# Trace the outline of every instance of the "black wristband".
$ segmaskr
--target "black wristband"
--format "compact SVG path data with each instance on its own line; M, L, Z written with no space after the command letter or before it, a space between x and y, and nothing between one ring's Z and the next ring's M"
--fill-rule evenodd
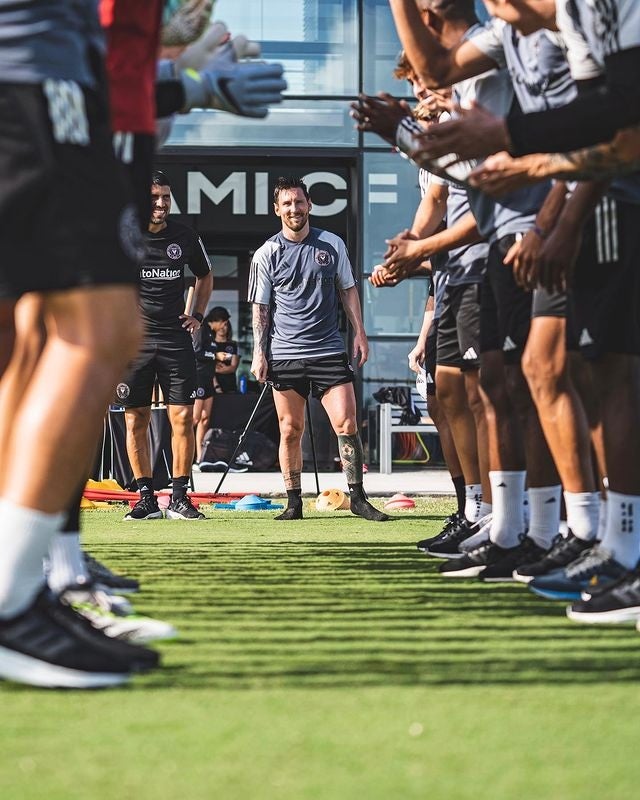
M200 323L202 323L203 319L203 315L202 314L198 312L195 312L190 315Z

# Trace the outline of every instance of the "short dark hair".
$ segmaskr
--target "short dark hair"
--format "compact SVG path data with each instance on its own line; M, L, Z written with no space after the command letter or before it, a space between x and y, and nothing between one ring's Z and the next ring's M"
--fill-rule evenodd
M310 199L310 195L307 186L301 178L294 176L279 176L276 182L273 195L274 203L277 204L278 202L280 192L286 190L301 189L308 202Z
M165 186L171 186L170 182L167 175L163 171L159 170L155 170L152 175L152 179L151 181L152 185Z
M475 0L423 0L422 4L423 8L430 10L443 20L450 21L462 21L472 22L477 19L475 8Z

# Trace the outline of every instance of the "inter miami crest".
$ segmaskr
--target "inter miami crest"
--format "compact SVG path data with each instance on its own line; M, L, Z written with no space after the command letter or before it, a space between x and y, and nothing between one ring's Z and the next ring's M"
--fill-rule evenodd
M318 265L322 267L328 266L331 260L328 252L324 250L315 250L315 260Z
M166 250L168 257L172 259L172 260L176 260L180 258L182 254L182 250L179 244L173 243L168 245Z

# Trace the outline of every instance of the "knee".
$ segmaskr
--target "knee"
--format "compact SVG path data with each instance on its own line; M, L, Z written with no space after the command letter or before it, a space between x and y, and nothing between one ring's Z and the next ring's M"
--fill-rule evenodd
M562 389L567 379L566 367L564 360L560 361L537 353L531 349L526 349L523 355L522 368L530 393L535 402L548 402L554 399Z
M192 417L193 411L191 406L183 406L172 409L171 418L171 425L173 433L183 434L192 431Z
M280 419L279 425L281 438L287 442L298 442L301 440L304 428L302 422L288 417Z

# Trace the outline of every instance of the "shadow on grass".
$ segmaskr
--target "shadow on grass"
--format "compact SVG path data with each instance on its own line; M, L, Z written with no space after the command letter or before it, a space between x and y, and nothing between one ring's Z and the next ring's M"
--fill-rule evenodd
M365 686L582 684L640 681L640 637L632 627L580 626L566 620L563 605L540 600L521 585L484 585L477 580L443 579L437 573L437 563L422 556L411 545L365 540L320 543L316 541L243 542L186 546L174 542L138 545L136 560L128 547L102 546L98 555L133 573L140 566L139 551L144 548L143 592L137 604L140 611L175 622L183 637L162 647L166 668L146 678L138 688L235 689L290 687L309 688L361 687Z

